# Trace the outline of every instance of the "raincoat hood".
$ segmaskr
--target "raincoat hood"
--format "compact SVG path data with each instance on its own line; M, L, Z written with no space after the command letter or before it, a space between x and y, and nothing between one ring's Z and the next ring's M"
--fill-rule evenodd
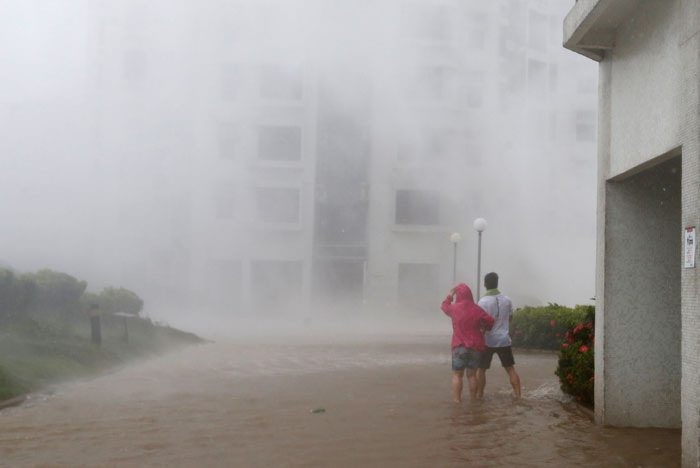
M471 290L465 283L459 283L454 289L456 298L455 302L467 302L474 303L473 295Z

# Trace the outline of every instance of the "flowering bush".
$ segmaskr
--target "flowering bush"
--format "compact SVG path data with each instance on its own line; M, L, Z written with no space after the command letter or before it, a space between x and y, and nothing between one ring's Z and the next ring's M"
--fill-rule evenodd
M565 333L565 340L561 346L556 374L559 378L562 391L575 397L577 401L592 408L594 401L594 313L588 313L585 321L577 324Z
M513 346L527 348L558 350L565 337L565 333L577 324L585 321L588 314L593 314L594 307L581 305L571 308L551 303L543 307L525 307L516 311L510 328L512 335Z

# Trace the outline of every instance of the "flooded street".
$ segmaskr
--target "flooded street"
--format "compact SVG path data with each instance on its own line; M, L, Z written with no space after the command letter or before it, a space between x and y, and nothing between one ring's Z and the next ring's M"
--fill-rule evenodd
M26 405L0 411L0 466L495 466L678 466L680 462L680 431L597 428L560 393L555 376L556 356L548 353L515 353L524 389L522 402L512 402L506 375L496 366L489 373L485 402L457 405L451 403L448 337L342 338L327 342L277 339L265 345L248 342L219 342L191 348L125 368L105 376L59 386L49 394L33 396ZM325 412L311 413L321 407Z

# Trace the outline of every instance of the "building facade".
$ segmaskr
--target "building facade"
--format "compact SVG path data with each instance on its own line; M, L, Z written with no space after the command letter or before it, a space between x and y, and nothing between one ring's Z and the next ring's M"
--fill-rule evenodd
M695 0L647 1L602 1L579 0L564 21L566 47L599 62L598 205L598 231L595 404L598 423L621 426L682 427L683 466L700 465L700 303L699 278L694 251L684 235L699 224L700 94L700 2Z
M510 229L495 230L486 250L494 269L515 275L547 278L546 268L522 252L547 247L535 243L539 233L528 231L529 218L557 211L550 201L566 193L584 198L594 143L595 107L588 98L596 80L580 64L561 54L558 44L561 7L551 0L464 2L449 0L387 1L379 2L206 2L205 6L182 2L90 2L90 102L94 103L94 143L113 209L95 215L95 222L118 232L120 245L132 245L131 254L112 259L122 272L123 284L139 284L158 303L199 309L217 317L259 317L263 308L301 318L339 309L354 311L398 310L417 315L431 312L452 281L452 232L461 232L466 242L458 247L458 277L474 283L475 244L471 222L479 215ZM581 213L556 213L566 227L550 236L570 238L571 245L584 244L594 233L581 232ZM579 81L561 80L558 74L569 66L581 69ZM525 293L539 286L523 283L512 294L536 301L545 299ZM512 238L533 240L513 253L496 246L513 244Z

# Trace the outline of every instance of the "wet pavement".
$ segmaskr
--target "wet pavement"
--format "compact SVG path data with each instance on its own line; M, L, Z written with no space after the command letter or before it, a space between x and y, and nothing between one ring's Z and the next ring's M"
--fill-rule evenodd
M523 400L513 402L506 374L496 367L489 371L485 401L456 405L450 402L450 362L448 337L418 336L400 337L344 338L322 341L311 339L271 339L269 343L230 340L194 347L127 367L93 379L61 385L44 394L34 395L22 406L0 410L0 466L500 466L680 466L680 431L672 430L602 428L593 424L559 389L555 375L556 355L542 352L516 352L516 365L524 385Z

